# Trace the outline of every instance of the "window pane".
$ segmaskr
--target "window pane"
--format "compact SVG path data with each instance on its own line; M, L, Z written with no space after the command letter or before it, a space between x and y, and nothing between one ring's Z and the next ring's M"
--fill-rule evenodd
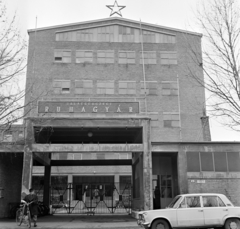
M200 168L199 153L197 152L187 152L187 164L188 172L200 172Z
M193 208L202 206L200 204L200 197L198 196L194 196L192 197L186 197L186 202L188 206L188 207Z
M214 156L215 170L217 172L227 172L227 163L226 152L214 152Z
M206 207L218 207L218 200L216 196L203 196L203 206Z
M214 171L213 164L213 160L212 153L201 152L200 154L201 158L201 163L202 171Z
M239 154L238 152L228 152L227 155L228 160L228 164L229 172L234 171L232 172L240 171L240 167Z

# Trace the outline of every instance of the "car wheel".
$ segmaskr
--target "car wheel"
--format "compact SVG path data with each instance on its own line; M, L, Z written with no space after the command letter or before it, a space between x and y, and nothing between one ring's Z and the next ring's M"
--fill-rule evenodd
M170 229L170 227L167 221L161 219L157 219L159 220L154 221L151 227L151 229Z
M240 220L235 218L230 219L226 220L224 227L226 229L240 229Z

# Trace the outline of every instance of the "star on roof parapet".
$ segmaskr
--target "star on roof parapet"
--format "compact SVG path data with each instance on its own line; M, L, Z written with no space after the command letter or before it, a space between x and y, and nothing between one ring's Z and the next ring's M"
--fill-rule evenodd
M127 6L119 6L116 0L115 0L114 5L105 5L110 9L111 9L110 17L114 15L115 14L116 14L122 17L121 10L125 8Z

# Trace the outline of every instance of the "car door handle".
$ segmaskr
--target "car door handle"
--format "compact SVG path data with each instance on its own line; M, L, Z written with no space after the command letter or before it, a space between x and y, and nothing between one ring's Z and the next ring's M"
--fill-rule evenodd
M223 211L228 211L228 209L223 209Z
M203 212L203 210L198 210L199 212Z

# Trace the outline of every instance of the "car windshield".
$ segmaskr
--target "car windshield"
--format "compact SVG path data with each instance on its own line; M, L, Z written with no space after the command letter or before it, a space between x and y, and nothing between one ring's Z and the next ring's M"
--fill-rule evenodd
M183 196L176 196L171 202L168 206L167 208L176 208L176 205L181 198Z

